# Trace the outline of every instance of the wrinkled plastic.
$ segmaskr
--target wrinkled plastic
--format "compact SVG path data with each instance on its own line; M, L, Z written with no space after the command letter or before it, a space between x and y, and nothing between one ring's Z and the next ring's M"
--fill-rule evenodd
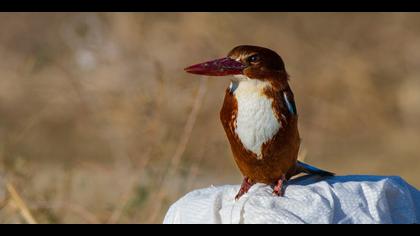
M340 176L324 178L313 176L305 176L290 181L286 188L284 197L272 196L272 187L262 184L256 184L249 191L236 202L234 198L239 189L240 185L228 185L195 190L187 194L172 205L165 216L164 223L168 224L175 223L301 223L318 223L322 224L333 223L343 224L354 223L404 223L409 224L420 223L420 192L399 177L371 176Z

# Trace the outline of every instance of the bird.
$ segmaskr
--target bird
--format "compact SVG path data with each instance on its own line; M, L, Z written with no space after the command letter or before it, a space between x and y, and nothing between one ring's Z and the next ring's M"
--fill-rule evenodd
M193 65L184 69L187 73L210 76L230 76L231 81L229 86L226 90L222 108L220 112L220 119L229 142L234 159L237 166L244 177L240 188L235 198L237 200L246 193L256 183L272 185L274 195L283 197L287 181L294 176L302 173L333 177L334 173L323 170L297 160L301 141L298 128L298 114L293 92L289 84L289 75L286 71L284 62L280 55L270 49L258 46L248 45L240 45L232 49L226 57L221 58Z

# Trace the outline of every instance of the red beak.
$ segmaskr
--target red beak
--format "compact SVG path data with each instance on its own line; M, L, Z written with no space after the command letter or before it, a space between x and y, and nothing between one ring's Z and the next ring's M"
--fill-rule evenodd
M235 75L242 74L243 70L246 66L240 62L237 61L228 57L223 58L194 65L191 66L184 69L188 73L204 75L215 76Z

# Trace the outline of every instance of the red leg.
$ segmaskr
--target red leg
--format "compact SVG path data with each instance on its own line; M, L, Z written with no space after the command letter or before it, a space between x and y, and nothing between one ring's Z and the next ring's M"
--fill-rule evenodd
M243 195L248 192L248 191L252 186L253 184L254 186L254 182L247 177L244 177L241 187L238 193L235 197L235 200L237 200Z
M277 182L275 186L274 185L273 195L279 196L283 196L284 194L284 190L283 188L286 181L285 175L282 175L282 176Z

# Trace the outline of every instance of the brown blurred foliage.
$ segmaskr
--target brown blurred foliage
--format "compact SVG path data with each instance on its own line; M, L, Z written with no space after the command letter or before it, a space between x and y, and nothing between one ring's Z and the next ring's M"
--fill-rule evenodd
M183 72L184 66L223 56L236 45L251 44L272 48L283 56L300 113L300 129L306 162L340 174L398 175L419 188L420 100L420 15L405 13L130 13L2 13L0 18L0 173L3 179L0 185L0 223L25 223L19 208L2 188L4 180L13 183L35 219L42 223L159 223L171 203L190 190L211 185L240 184L241 177L233 161L219 118L219 111L229 78L201 79Z

